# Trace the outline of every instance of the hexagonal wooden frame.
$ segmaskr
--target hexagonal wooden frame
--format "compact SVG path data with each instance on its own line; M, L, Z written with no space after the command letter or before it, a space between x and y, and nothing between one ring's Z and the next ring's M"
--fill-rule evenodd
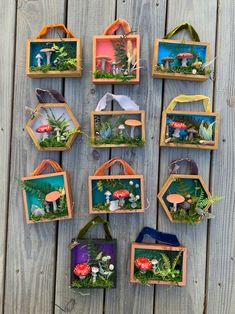
M173 220L171 213L163 199L163 197L165 193L170 186L173 181L177 178L188 179L193 179L199 180L204 190L208 197L212 196L211 195L204 181L200 175L193 175L175 174L171 174L161 189L157 196L159 201L165 212L167 216L172 223L184 223L184 222L176 220ZM211 205L208 205L203 209L207 212ZM199 224L201 222L199 221L197 222L195 222L195 224Z
M65 151L70 149L77 135L76 133L72 134L69 138L65 146L63 147L41 147L39 143L39 141L31 127L34 122L37 118L33 118L29 119L25 126L26 131L27 131L34 143L36 147L39 151ZM80 125L74 115L67 103L38 103L38 104L35 108L36 111L38 111L42 108L64 107L67 112L73 123L75 128L78 130L80 129Z

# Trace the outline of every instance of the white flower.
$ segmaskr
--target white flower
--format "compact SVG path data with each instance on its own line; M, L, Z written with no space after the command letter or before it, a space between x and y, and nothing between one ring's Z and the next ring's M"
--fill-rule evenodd
M133 181L129 181L129 185L133 185L134 184Z
M114 265L112 264L109 265L109 270L112 270L110 271L114 270Z
M102 259L102 261L106 262L107 261L107 257L105 256L103 256Z
M139 184L137 184L136 183L135 188L139 188Z
M136 197L136 200L140 199L140 196L138 195L136 195L135 199Z
M111 256L106 256L107 260L110 260L111 258Z
M130 193L130 197L132 198L134 196L133 193Z
M192 75L193 73L195 75L197 72L196 68L195 70L194 68L192 71Z

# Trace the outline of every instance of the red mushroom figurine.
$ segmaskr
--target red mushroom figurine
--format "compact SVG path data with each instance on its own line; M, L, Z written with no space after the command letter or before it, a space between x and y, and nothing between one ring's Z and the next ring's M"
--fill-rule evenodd
M118 204L121 208L123 206L125 202L124 198L128 197L130 195L129 191L125 189L120 189L122 190L118 190L114 192L112 196L117 199L119 200Z
M173 134L172 136L176 138L179 138L180 136L180 129L186 129L187 127L184 123L180 122L178 122L172 121L174 122L170 122L169 125L170 128L174 128L175 129Z
M146 271L151 269L152 268L152 264L150 260L148 258L142 257L140 257L135 260L135 266L140 269L141 274L142 273L146 273Z
M78 264L74 267L73 272L73 273L81 279L83 279L90 273L91 269L91 267L86 263L81 263L83 264Z
M47 125L41 125L38 127L37 127L35 131L38 133L41 133L42 135L42 139L45 139L46 137L44 135L45 132L46 134L51 132L53 131L53 127L51 125L45 124Z
M184 53L180 53L175 57L178 59L182 59L182 63L181 66L183 67L187 67L187 61L188 59L192 59L193 58L193 54L188 52L182 52Z

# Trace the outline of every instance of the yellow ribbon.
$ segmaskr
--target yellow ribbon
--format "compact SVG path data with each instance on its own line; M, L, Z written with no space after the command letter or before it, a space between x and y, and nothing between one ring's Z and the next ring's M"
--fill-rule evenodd
M192 25L188 23L183 23L176 27L165 36L164 39L169 39L173 36L179 32L184 29L187 29L189 31L190 35L190 36L193 41L200 42L200 39L198 34Z
M210 99L208 96L202 95L185 95L181 94L172 99L168 106L167 105L166 111L172 111L175 107L177 103L178 102L182 103L189 102L193 102L202 100L203 101L203 105L205 110L205 112L212 112L211 108Z

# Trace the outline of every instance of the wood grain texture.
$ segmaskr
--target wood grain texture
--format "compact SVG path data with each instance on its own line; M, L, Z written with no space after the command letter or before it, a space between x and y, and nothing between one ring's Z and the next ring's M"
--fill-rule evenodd
M70 222L63 222L59 224L58 242L57 263L56 290L56 304L64 308L70 300L74 300L75 304L71 312L74 314L82 313L84 314L103 313L104 290L100 289L90 289L82 291L82 295L79 290L74 291L69 288L70 262L70 253L68 246L71 240L87 222L93 218L88 212L88 176L93 174L95 169L105 161L109 159L109 150L93 150L88 144L89 139L84 137L75 141L70 152L63 153L62 159L64 168L71 172L71 182L74 202L75 204L74 219ZM96 0L92 1L74 0L68 0L68 6L67 27L73 31L76 30L76 34L82 40L83 46L83 75L82 79L65 79L65 97L76 117L77 117L83 131L89 134L89 130L90 112L95 109L100 98L107 92L111 92L111 86L96 86L92 84L92 40L93 36L102 33L107 25L115 19L115 0ZM104 237L103 232L99 232L99 229L95 227L89 234L98 237ZM59 308L55 306L55 313L61 313Z
M182 0L178 1L170 0L30 0L6 1L0 0L1 8L0 18L1 34L5 41L2 45L0 82L2 99L0 115L0 141L1 145L0 156L1 185L0 256L0 314L60 314L64 311L73 314L212 314L235 314L234 272L235 247L234 240L235 220L234 138L235 104L234 79L235 47L234 32L235 0ZM93 289L75 291L69 288L70 256L68 245L82 227L93 217L88 212L88 178L102 163L114 156L119 156L131 164L138 174L144 173L146 206L145 213L103 216L109 219L113 235L118 241L117 288L112 290ZM82 128L89 135L90 112L94 110L100 98L107 92L129 95L146 113L146 145L142 148L119 148L93 149L87 145L87 138L78 136L69 152L38 152L23 127L27 119L24 112L24 105L34 107L38 102L33 91L37 87L42 87L64 90L65 98ZM153 79L151 74L154 39L163 37L165 33L182 22L190 22L199 33L201 40L211 44L211 59L217 47L216 81L194 82ZM209 96L214 107L221 115L218 150L214 152L176 148L159 148L161 113L171 99L180 94L204 94ZM130 283L130 246L143 226L157 227L161 231L175 233L183 246L188 247L187 274L186 287L143 286ZM170 161L183 157L189 157L197 162L200 174L213 195L224 195L225 199L211 208L217 219L194 226L170 223L155 196L168 178L167 168ZM70 173L72 192L75 208L73 220L69 221L36 224L28 226L25 222L22 198L17 179L28 175L45 157L62 161L63 169ZM96 86L92 84L92 36L102 34L106 26L118 17L125 18L140 36L141 52L140 85L110 85ZM67 23L68 28L83 42L83 78L49 79L31 79L25 76L26 38L34 38L43 25L53 23ZM180 105L180 110L201 110L201 103ZM95 237L104 238L103 230L97 226L89 234ZM182 32L174 38L189 39L187 32ZM119 168L115 166L110 173L119 174ZM58 36L52 32L47 37Z
M206 272L206 256L207 234L207 222L192 226L172 224L168 219L160 205L159 214L159 230L175 233L182 245L188 247L188 270L186 287L181 289L174 287L170 289L163 287L156 288L155 301L155 313L167 314L176 312L183 314L190 313L194 314L203 313L204 307L205 276ZM180 3L170 0L168 2L167 28L166 33L176 26L186 21L192 24L197 31L202 41L211 43L211 59L214 55L214 51L216 30L216 15L217 1L212 0L207 2L206 6L203 0L189 2L186 0L181 0ZM168 165L170 161L184 157L188 157L196 161L199 168L199 172L208 186L209 181L210 153L206 151L200 151L187 149L173 148L161 148L160 158L159 183L161 188L168 177ZM179 81L173 80L165 80L164 87L164 97L163 108L166 108L172 98L180 94L200 94L209 96L213 104L213 82L210 80L201 83L197 82ZM199 104L196 103L192 104L180 104L180 110L190 110L199 111ZM187 32L183 32L174 37L177 39L189 39ZM205 25L204 21L211 21Z
M10 314L19 313L34 313L38 314L47 313L52 313L54 298L55 243L56 229L56 223L47 223L39 225L28 226L25 221L23 209L23 202L19 184L17 179L25 175L30 174L43 158L55 159L56 155L52 153L42 155L38 153L31 140L23 128L27 118L24 111L24 106L27 105L33 107L37 102L34 91L35 87L46 87L59 90L61 87L61 79L39 81L39 79L33 80L25 76L25 60L26 38L35 36L43 24L49 24L52 19L55 22L63 22L64 16L64 0L56 0L48 1L44 0L36 1L27 1L19 0L17 10L17 26L16 49L15 72L14 93L11 156L10 193L8 224L7 254L6 259L7 263L6 272L4 313Z
M0 170L1 174L0 181L1 190L0 199L1 209L0 232L0 312L2 313L4 290L5 253L6 245L7 220L8 204L8 186L10 163L9 164L10 151L11 129L12 99L13 101L12 91L14 76L14 61L15 39L15 17L16 5L14 1L8 2L1 0L0 3L1 10L0 11L0 32L1 38L4 38L4 42L1 46L0 62L1 66L0 76L1 96L0 119L0 145L2 149L0 151ZM8 11L8 15L4 13Z
M138 104L140 108L146 110L146 143L143 148L125 149L111 149L112 156L119 156L130 164L139 173L144 173L146 183L145 188L146 209L144 214L140 214L110 215L109 219L115 238L118 238L118 254L119 258L118 269L117 286L116 291L106 291L105 298L105 313L111 314L118 313L122 314L131 313L152 313L154 300L154 287L131 284L129 281L130 264L130 243L135 240L136 236L143 226L147 225L152 227L156 227L156 195L158 180L157 180L159 144L159 132L161 104L162 81L152 80L151 73L153 42L154 38L161 35L164 31L165 11L166 13L165 1L160 1L157 7L156 1L148 0L129 0L127 1L117 0L117 18L120 17L128 21L132 29L136 31L141 37L141 64L144 68L140 72L140 84L136 86L115 86L114 91L115 94L126 94ZM117 173L119 168L114 168L112 172Z
M234 69L230 65L235 63L235 56L234 51L235 47L234 36L235 26L234 22L235 10L235 5L234 1L219 1L218 16L217 51L218 59L216 64L217 68L215 90L215 109L221 113L221 127L220 148L218 152L213 156L211 174L211 190L214 195L224 195L224 200L213 206L213 212L216 216L215 221L211 222L209 231L208 256L208 266L207 281L208 285L206 293L207 297L206 301L207 307L205 313L209 314L212 313L217 314L222 313L227 314L231 314L235 313L235 292L234 288L235 274L234 268L235 248L235 193L234 195L235 187L234 160L235 156L233 124L235 120L235 91L234 87L235 81Z

